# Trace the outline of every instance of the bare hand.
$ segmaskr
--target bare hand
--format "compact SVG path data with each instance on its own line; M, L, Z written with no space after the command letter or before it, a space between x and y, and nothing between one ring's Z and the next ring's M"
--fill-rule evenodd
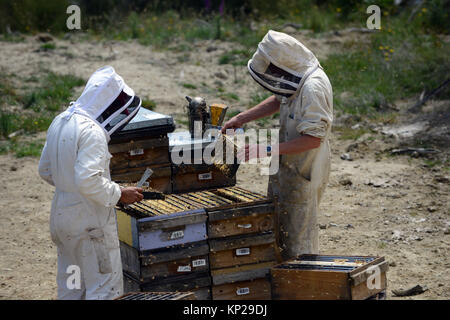
M142 195L143 190L142 188L132 187L121 188L121 193L120 202L124 204L131 204L137 202L139 202L143 200L143 193Z
M233 117L224 124L221 131L222 133L226 133L226 130L229 129L233 129L242 128L244 122L238 118L239 115L237 115Z

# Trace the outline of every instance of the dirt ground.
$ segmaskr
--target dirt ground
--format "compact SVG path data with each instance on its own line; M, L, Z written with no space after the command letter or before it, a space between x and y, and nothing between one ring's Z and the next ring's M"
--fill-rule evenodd
M390 156L386 150L409 145L413 138L437 131L438 139L433 141L441 144L440 157L448 157L448 102L428 103L419 117L406 116L405 108L415 101L405 101L397 106L400 110L399 123L392 127L381 124L361 123L362 127L369 124L373 131L360 137L355 141L339 139L339 133L335 132L332 138L333 159L329 185L322 202L319 220L321 254L371 255L384 256L390 263L388 274L388 299L450 299L450 261L449 172L440 165L429 168L424 166L424 158L406 155ZM56 50L40 51L40 43L31 37L22 42L14 43L2 42L0 46L0 72L14 76L11 81L19 82L34 75L42 76L47 69L64 74L74 74L87 79L94 70L106 64L112 65L116 70L139 95L150 98L157 103L156 111L174 116L180 130L187 128L182 123L186 95L202 95L210 102L223 102L229 105L231 111L247 109L251 94L261 92L243 68L217 64L220 55L233 48L234 44L211 41L198 42L188 52L166 51L155 51L132 42L79 41L76 37L56 41ZM38 158L16 158L11 155L2 155L0 162L0 299L56 299L56 248L49 237L49 215L53 189L38 177L37 170ZM305 33L297 33L297 37L305 42L321 59L347 39L348 34L330 35L317 39L309 39ZM259 175L257 166L243 165L237 173L238 186L265 193L267 186L267 177ZM429 290L422 294L403 298L392 297L391 289L408 288L417 284L426 285ZM217 87L240 96L240 101L217 99ZM181 83L198 84L197 89L186 89ZM340 159L343 153L348 153L352 161ZM348 41L355 41L356 34ZM43 133L37 137L45 138Z

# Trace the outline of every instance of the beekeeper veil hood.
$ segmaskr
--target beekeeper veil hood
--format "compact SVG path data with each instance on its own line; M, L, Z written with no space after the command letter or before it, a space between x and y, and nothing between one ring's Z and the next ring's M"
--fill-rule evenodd
M109 140L110 136L116 131L126 125L137 113L141 105L141 99L135 95L134 91L126 84L121 76L119 76L111 66L105 66L95 71L90 77L82 94L76 101L71 103L70 107L66 111L65 118L68 119L75 113L81 114L86 116L97 122L105 131Z
M248 63L248 70L255 81L268 90L278 95L289 97L293 95L301 87L308 76L319 66L319 62L312 52L296 39L284 33L274 31L270 30L259 44L257 50Z

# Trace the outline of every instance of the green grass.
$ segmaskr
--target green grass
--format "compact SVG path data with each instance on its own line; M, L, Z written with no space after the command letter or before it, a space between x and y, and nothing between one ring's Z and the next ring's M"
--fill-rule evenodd
M232 50L232 51L222 54L219 58L218 63L221 65L225 64L240 65L246 66L249 59L252 55L253 54L253 50Z
M251 107L255 106L269 97L273 95L273 93L264 90L260 90L254 93L250 96L250 100L248 106Z
M191 89L197 89L197 86L193 84L189 83L182 83L182 85L184 88Z
M343 140L356 140L366 133L370 133L371 132L368 128L363 128L353 129L347 126L343 127L339 127L335 126L337 127L333 127L334 132L339 132L339 138Z
M83 86L86 82L82 79L72 75L61 75L49 72L43 81L41 86L26 95L23 100L25 109L31 109L36 112L48 111L53 112L61 111L62 108L68 104L68 100L72 97L74 87Z
M0 154L13 153L18 158L30 156L31 157L39 157L43 148L44 144L43 140L31 141L21 142L14 140L9 141L0 141Z
M238 95L234 93L226 92L222 93L219 93L218 96L223 99L230 101L239 101L240 99Z
M448 57L450 50L450 45L431 35L419 34L410 26L405 25L403 20L385 20L385 28L371 36L370 45L361 44L354 50L348 53L330 55L322 64L331 81L335 95L334 101L335 109L351 114L368 115L378 112L385 112L399 99L403 99L419 94L424 90L430 90L438 86L448 75L450 71L450 63ZM347 98L340 98L340 93L345 91L353 93ZM450 98L450 89L440 96Z
M35 76L28 79L19 79L18 83L28 83L33 82L38 84L28 92L25 86L21 88L16 88L11 81L12 76L0 76L0 132L1 136L4 140L0 142L0 153L4 153L13 152L17 157L32 156L39 156L43 145L40 141L20 141L18 136L9 139L9 134L20 131L20 135L26 135L31 134L47 130L55 115L68 105L68 103L73 96L74 88L84 85L85 81L77 77L70 75L62 75L50 72L47 72L41 81ZM6 106L21 106L27 110L20 112L16 112L8 111ZM154 106L154 102L148 100L144 102L150 107ZM26 90L25 94L17 94Z
M156 107L156 102L150 99L143 99L142 102L142 107L143 107L150 110L154 110Z
M53 43L45 43L40 46L40 49L43 51L50 51L56 49L56 45Z

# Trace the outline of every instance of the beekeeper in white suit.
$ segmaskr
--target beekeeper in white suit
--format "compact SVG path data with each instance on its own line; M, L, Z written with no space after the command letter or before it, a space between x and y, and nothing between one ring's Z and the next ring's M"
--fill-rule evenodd
M280 140L278 146L246 145L237 155L243 161L255 156L261 157L272 150L279 154L279 171L270 177L268 193L277 198L278 237L282 258L287 259L303 254L318 254L318 232L317 219L319 203L328 180L330 168L330 155L329 138L333 117L333 99L330 81L312 52L296 39L286 34L270 30L263 38L248 65L248 71L255 81L275 94L254 107L237 115L224 124L223 130L241 127L248 122L280 111Z
M46 181L56 187L51 209L50 228L52 240L57 245L58 261L57 283L59 299L111 299L123 294L122 269L114 206L120 201L127 204L142 200L142 188L121 188L110 179L109 166L111 155L108 151L108 144L111 134L122 127L135 116L141 106L141 101L112 67L107 66L97 70L89 79L83 92L76 102L72 102L69 108L54 119L48 130L46 143L43 149L39 165L39 174Z

